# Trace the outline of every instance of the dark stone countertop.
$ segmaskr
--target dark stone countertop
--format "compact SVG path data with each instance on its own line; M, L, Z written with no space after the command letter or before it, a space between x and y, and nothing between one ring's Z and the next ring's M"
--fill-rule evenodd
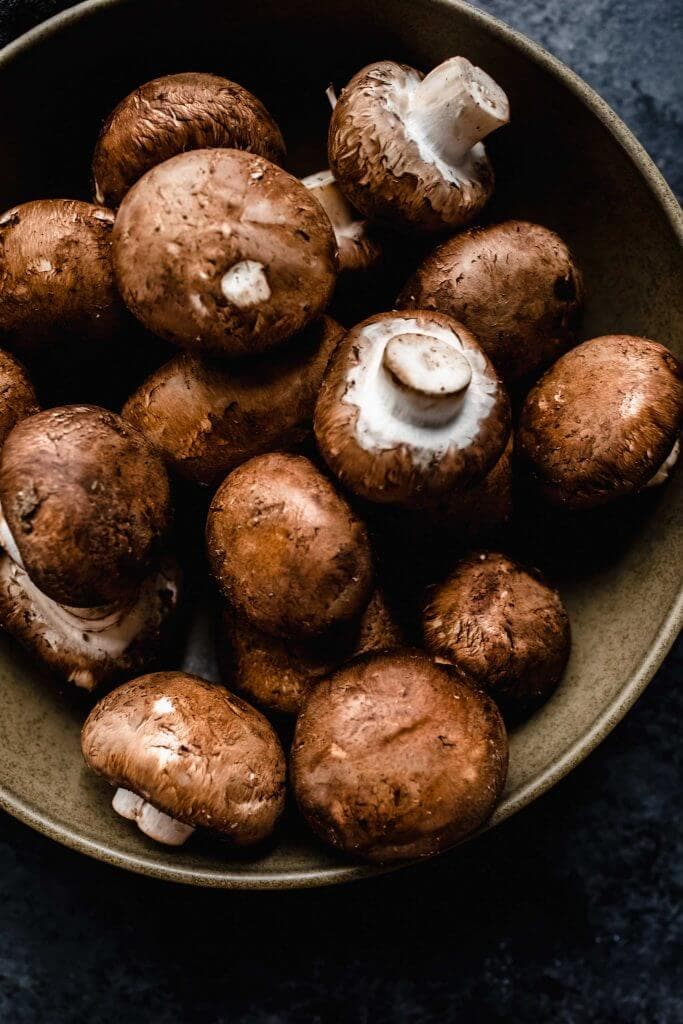
M190 890L130 876L60 848L6 816L0 816L0 1018L11 1024L42 1022L108 1024L120 1017L127 1024L277 1024L326 1021L485 1024L678 1024L683 1018L683 987L676 971L683 958L680 912L683 854L680 722L683 717L683 645L680 641L642 699L610 737L579 769L531 808L476 843L427 865L342 890L249 894ZM491 0L479 5L538 40L586 78L631 126L679 194L683 191L681 144L683 8L664 0ZM67 5L63 0L1 0L0 44Z

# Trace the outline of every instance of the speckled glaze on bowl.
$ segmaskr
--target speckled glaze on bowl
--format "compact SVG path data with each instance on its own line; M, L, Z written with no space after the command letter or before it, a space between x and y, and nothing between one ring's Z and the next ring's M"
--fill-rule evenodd
M157 75L178 70L212 70L252 87L277 117L289 143L289 168L300 175L323 168L327 109L323 90L331 80L340 85L367 61L389 57L427 68L458 52L483 65L503 86L512 100L513 124L490 142L499 184L489 218L526 217L554 228L570 242L584 268L589 291L584 337L616 331L652 336L683 355L683 229L679 208L653 164L619 119L580 79L534 44L493 19L455 0L339 0L329 6L308 0L262 0L238 6L215 0L92 0L50 20L0 53L0 208L45 195L89 198L89 163L100 120L129 89ZM590 543L581 529L562 528L550 550L552 566L573 621L574 647L567 674L551 702L512 735L510 775L505 796L490 824L504 820L543 793L589 753L629 709L649 681L675 637L683 618L681 574L683 472L666 488L602 518ZM246 888L314 886L367 877L378 870L340 861L319 847L291 815L272 847L246 859L198 837L181 850L160 849L110 811L111 790L84 770L79 753L79 729L87 704L71 693L63 693L7 639L0 640L0 805L29 825L74 849L133 871L197 885ZM213 675L207 633L199 620L186 659L187 668ZM513 544L544 565L536 524L523 522Z

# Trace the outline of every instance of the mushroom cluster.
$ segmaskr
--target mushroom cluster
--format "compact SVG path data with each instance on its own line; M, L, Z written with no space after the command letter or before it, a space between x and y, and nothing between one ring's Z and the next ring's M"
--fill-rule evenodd
M115 789L112 808L153 841L179 847L198 830L237 847L263 844L278 826L289 783L300 817L320 840L348 856L382 863L440 853L483 827L501 800L507 776L509 728L538 709L563 682L571 645L570 619L557 589L519 556L517 494L539 505L550 522L557 505L575 515L662 485L675 469L683 412L683 370L663 344L622 333L579 342L585 286L576 256L551 227L520 220L475 225L494 190L493 162L482 141L511 120L506 92L486 71L455 55L425 75L410 66L382 60L359 71L332 101L326 168L298 178L288 172L283 134L262 102L237 83L203 71L158 77L126 96L104 122L92 160L94 200L42 199L12 207L0 221L0 446L0 625L56 677L97 695L81 732L86 764ZM217 624L217 679L199 678L181 658L184 630L181 563L192 595L207 576ZM97 404L85 364L113 359L127 367L122 412ZM32 367L63 361L68 353L76 401L56 406ZM143 377L122 354L130 344L150 359Z

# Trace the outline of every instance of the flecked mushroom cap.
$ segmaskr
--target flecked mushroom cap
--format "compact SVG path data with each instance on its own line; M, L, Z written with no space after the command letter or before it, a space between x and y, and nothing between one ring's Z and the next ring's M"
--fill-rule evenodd
M572 509L590 508L637 491L648 483L671 453L679 435L683 414L683 369L674 355L659 343L634 336L614 335L589 340L560 358L529 393L522 409L516 447L540 494L550 502Z
M280 130L262 103L245 88L220 76L204 73L183 73L160 77L141 86L122 100L104 123L94 152L93 175L97 202L116 208L133 184L150 168L182 152L204 148L229 148L249 151L278 164L285 158L285 147Z
M510 430L509 399L486 355L468 330L445 315L429 311L375 314L348 332L330 360L316 408L314 424L317 441L324 458L337 477L357 495L376 502L416 505L433 503L446 492L463 489L482 479L502 455ZM409 350L416 339L435 340L441 352L453 353L470 377L464 389L451 395L419 396L417 410L406 400L406 392L386 370L386 354L395 338L407 337ZM427 421L436 414L436 422Z
M35 392L23 366L8 353L0 351L0 447L18 421L37 412L39 408Z
M314 690L298 718L291 760L292 781L299 807L314 831L323 839L350 854L379 862L430 855L451 847L480 826L489 817L501 794L507 774L508 746L504 725L495 704L486 695L463 682L454 670L444 668L419 652L397 652L362 657L321 682Z
M203 149L180 154L148 171L127 194L119 210L114 231L114 267L121 294L128 307L148 329L180 347L235 356L255 354L286 340L319 316L330 302L337 274L336 240L330 221L315 197L296 179L263 158L235 150Z
M286 764L281 746L271 726L259 712L227 691L197 677L178 672L160 672L134 679L104 697L91 712L82 728L82 751L87 764L110 782L143 797L156 808L187 825L204 827L237 845L255 844L271 834L284 806Z

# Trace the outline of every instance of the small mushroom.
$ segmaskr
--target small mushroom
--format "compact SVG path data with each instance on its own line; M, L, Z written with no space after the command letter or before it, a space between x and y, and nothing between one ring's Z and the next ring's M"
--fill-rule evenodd
M545 700L557 685L567 664L571 645L570 623L559 594L545 582L538 572L526 568L499 553L474 553L461 561L445 582L435 588L431 601L424 613L423 624L426 647L432 654L455 665L491 695L505 711L517 715L529 712Z
M557 234L539 225L521 221L509 221L457 234L440 245L420 265L399 296L398 308L435 309L461 322L472 331L502 377L507 383L516 383L538 373L576 343L578 326L583 300L583 287L581 274L569 249Z
M225 597L234 608L260 630L285 639L316 636L358 616L370 600L372 584L372 561L367 532L348 504L306 457L272 452L249 460L229 475L218 490L210 508L207 525L208 554L212 571Z
M9 354L0 350L0 448L17 422L37 412L39 407L34 389L23 366L13 357Z
M104 123L97 142L93 160L93 173L96 202L116 208L133 184L152 167L182 152L215 147L248 151L279 164L285 157L285 146L280 130L262 103L245 88L220 76L204 73L181 73L158 78L141 86L122 100Z
M114 413L92 406L67 406L38 413L19 422L7 437L0 458L0 543L40 591L57 603L77 607L93 607L111 603L129 595L145 573L170 521L169 483L165 468L141 435Z
M393 649L401 645L401 632L394 620L380 591L375 591L367 607L358 621L344 626L333 634L314 639L289 641L277 638L258 630L228 607L224 614L224 636L222 642L222 660L227 684L233 685L249 699L268 710L289 714L297 714L316 683L342 664L366 652Z
M342 92L332 114L328 140L328 159L333 173L348 200L367 217L394 227L432 233L460 228L476 217L493 192L493 172L481 140L509 120L509 104L504 91L483 71L462 57L454 57L441 64L425 77L410 67L386 60L372 64L357 73Z
M427 504L447 493L466 489L485 477L503 453L510 429L509 401L489 361L469 331L448 317L428 310L408 313L385 313L372 316L348 332L331 359L316 408L314 424L317 441L324 458L338 478L356 494L371 501L410 505Z
M128 192L120 207L114 231L114 266L120 291L127 306L150 331L183 348L240 356L259 353L289 338L317 318L325 310L332 295L337 273L336 241L330 221L317 200L302 183L263 158L235 150L203 149L181 154L149 170Z
M275 731L258 711L220 687L181 672L159 672L130 681L103 698L90 713L82 729L82 753L88 766L117 788L113 802L114 811L134 821L145 834L159 842L174 846L181 845L198 826L239 847L261 842L271 834L284 806L286 762Z
M660 343L634 336L614 335L588 340L559 359L528 394L520 418L517 446L520 458L539 494L549 502L573 510L590 509L667 479L676 458L683 414L683 370L677 358Z
M130 595L106 606L91 608L68 607L51 600L37 588L28 575L9 555L0 555L0 625L35 657L51 670L75 685L89 691L131 676L154 666L170 640L179 600L180 572L176 560L166 557L159 568L152 571Z
M317 684L297 720L291 759L291 775L296 799L307 822L324 841L352 855L379 862L431 855L453 846L482 825L491 814L502 793L507 773L508 745L505 727L495 704L483 692L467 684L455 670L436 664L423 653L407 651L364 656Z
M354 274L367 272L377 268L382 259L382 249L377 234L363 217L352 207L337 184L331 171L326 170L301 179L303 183L322 205L330 220L333 227L338 248L339 268L341 273Z
M324 315L280 351L248 361L226 365L204 355L189 353L179 354L150 376L129 399L123 410L123 417L144 434L152 446L163 455L168 465L182 477L203 485L217 484L233 469L251 457L274 448L289 449L299 447L311 435L313 412L325 369L331 354L344 332L334 320Z

